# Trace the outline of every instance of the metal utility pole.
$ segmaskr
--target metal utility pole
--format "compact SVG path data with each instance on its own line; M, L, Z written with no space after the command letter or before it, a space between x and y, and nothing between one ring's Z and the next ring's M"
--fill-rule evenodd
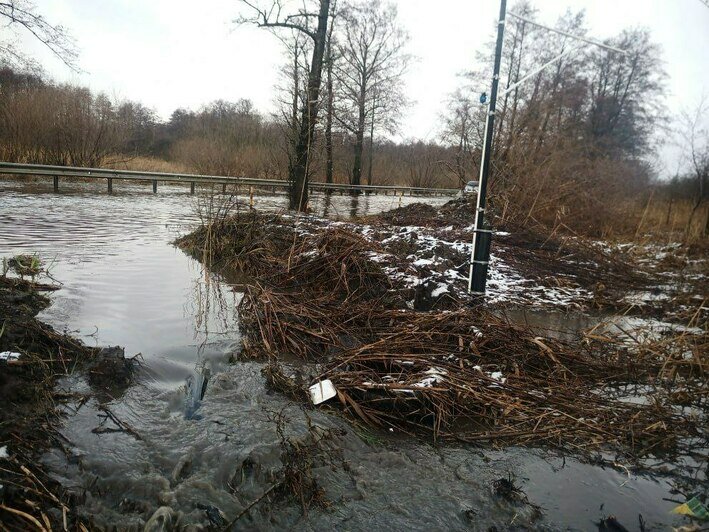
M506 0L501 0L491 93L486 122L485 134L482 149L477 206L475 214L475 227L468 288L469 293L482 297L485 293L485 289L489 262L492 231L490 227L485 224L485 215L487 195L487 186L493 136L496 104L498 93L499 76L506 15ZM544 29L584 43L601 47L610 51L628 55L625 51L595 40L573 35L538 23L510 12L511 16ZM563 52L528 74L505 90L502 94L507 94L521 84L559 60L582 49L583 44Z
M493 77L488 111L486 119L486 125L481 157L480 172L473 244L468 291L473 294L484 295L489 261L492 230L485 223L485 214L487 195L487 188L496 105L506 14L506 0L501 0L494 62Z

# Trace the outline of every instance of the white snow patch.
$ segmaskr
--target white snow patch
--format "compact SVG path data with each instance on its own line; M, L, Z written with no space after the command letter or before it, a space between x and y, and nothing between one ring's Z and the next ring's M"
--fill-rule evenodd
M448 285L444 283L439 283L437 287L432 291L431 296L434 298L438 297L448 292Z
M413 384L412 387L425 388L433 386L434 384L444 382L444 376L447 375L447 371L441 368L436 367L432 367L423 373L430 376L425 378L418 382Z
M482 374L500 383L500 384L504 384L507 380L500 371L489 372L485 372L481 366L475 365L477 366L473 366L473 369L478 371ZM491 387L496 387L498 384L492 384Z
M645 291L630 294L624 297L623 301L629 304L637 305L641 305L645 303L657 302L662 301L666 301L670 299L669 295L665 293L656 293Z
M367 254L369 258L375 262L382 263L387 262L390 260L390 256L380 253L374 252L370 252Z
M463 279L467 279L462 275L456 270L454 269L449 269L444 272L444 276L452 280Z
M503 384L506 382L506 378L504 378L502 373L498 371L499 372L493 372L488 374L489 377Z
M637 345L647 342L660 340L663 334L673 333L702 334L703 330L698 327L687 327L683 325L666 322L653 318L647 318L623 316L619 316L608 321L601 329L605 333L612 335L620 339L625 343L631 345Z

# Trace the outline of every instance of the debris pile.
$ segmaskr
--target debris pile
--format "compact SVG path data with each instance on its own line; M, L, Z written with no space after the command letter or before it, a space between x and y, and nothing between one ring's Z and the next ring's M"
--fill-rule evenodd
M672 449L679 438L698 435L695 418L674 409L667 396L659 392L650 394L651 401L642 404L618 400L607 391L622 382L647 383L658 374L658 363L634 357L631 353L613 350L593 341L577 346L538 337L491 314L467 309L453 312L420 313L409 311L391 311L379 316L379 337L370 343L338 353L318 378L330 378L335 385L346 408L367 423L409 431L432 430L434 435L470 441L489 441L500 444L546 444L564 446L583 451L610 445L638 456L651 450ZM692 389L701 395L701 388L695 385Z
M374 227L329 222L314 218L265 217L252 212L222 222L222 227L204 228L177 242L197 255L208 256L222 264L239 264L255 281L241 302L240 313L245 336L243 356L267 358L269 383L295 397L304 397L297 391L328 379L334 384L340 405L347 413L371 425L468 441L490 441L497 444L556 445L582 452L611 448L636 456L662 450L679 449L688 438L706 438L696 417L676 408L666 390L668 364L675 366L661 351L638 356L636 350L616 345L603 335L590 336L577 345L538 337L529 329L511 324L489 309L456 305L457 309L415 310L405 275L419 259L406 251L393 254ZM311 377L297 382L279 368L279 361L295 359L313 362ZM610 392L616 385L630 383L652 386L641 401L630 401ZM682 379L694 400L701 391L690 379ZM706 361L703 357L698 371L704 371ZM401 275L390 275L394 267Z
M414 203L385 212L373 217L374 221L380 221L392 226L410 226L443 227L451 226L458 229L470 227L473 222L473 216L476 206L476 196L463 196L450 201L439 208L423 203Z

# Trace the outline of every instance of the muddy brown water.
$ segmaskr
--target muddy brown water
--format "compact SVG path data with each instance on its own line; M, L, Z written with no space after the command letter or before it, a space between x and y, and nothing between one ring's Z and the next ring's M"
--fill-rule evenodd
M61 330L69 331L89 344L125 346L127 355L142 353L143 364L134 386L104 405L141 436L139 440L126 433L94 433L102 420L97 400L69 405L62 433L68 441L68 454L55 449L42 458L52 474L77 494L81 512L98 526L140 530L157 507L170 506L184 525L208 526L208 508L218 508L229 521L272 485L268 473L280 468L280 448L273 418L280 411L288 417L287 433L297 438L307 434L305 415L298 406L265 388L260 363L227 363L239 347L237 304L241 296L240 285L209 272L169 243L196 224L191 198L182 187L160 187L157 196L140 186L122 186L110 197L93 185L63 183L60 194L51 193L51 183L0 182L0 257L36 251L50 264L50 274L64 285L40 318ZM327 509L312 508L305 517L297 503L283 499L259 504L238 522L238 529L304 529L485 530L494 525L500 530L518 527L591 530L601 517L612 514L630 530L638 529L638 513L643 515L649 529L664 529L681 521L670 514L669 481L590 465L541 450L433 446L394 434L368 434L319 409L308 414L317 426L338 430L337 444L343 451L334 467L324 463L313 471L333 504ZM400 199L383 196L362 197L355 203L348 197L333 196L327 208L329 215L369 214L397 207ZM493 492L492 481L513 474L530 501L543 509L542 519L532 520L531 507L499 499ZM59 386L78 393L90 393L80 374L64 378ZM260 208L280 209L286 204L283 196L256 197ZM325 211L324 197L316 197L316 211ZM553 322L549 328L568 328L569 323Z

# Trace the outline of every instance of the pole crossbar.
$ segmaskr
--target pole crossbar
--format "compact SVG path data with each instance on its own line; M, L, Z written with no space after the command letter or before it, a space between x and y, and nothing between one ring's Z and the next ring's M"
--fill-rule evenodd
M628 52L613 46L601 42L597 40L575 35L561 30L544 25L520 15L511 12L508 14L522 21L549 31L580 41L607 49L627 56Z

